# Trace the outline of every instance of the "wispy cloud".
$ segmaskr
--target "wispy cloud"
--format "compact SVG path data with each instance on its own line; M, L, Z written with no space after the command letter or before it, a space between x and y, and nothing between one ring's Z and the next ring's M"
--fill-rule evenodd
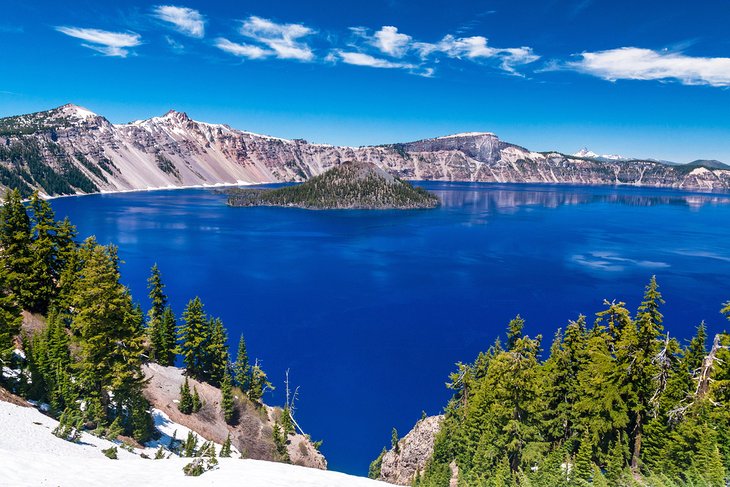
M497 59L501 68L506 71L515 74L517 66L528 64L536 61L541 57L534 53L533 49L529 47L499 48L489 47L487 38L480 36L475 36L459 38L450 35L446 35L438 44L434 45L434 50L445 53L448 56L454 58L466 58L471 60L488 59ZM426 44L420 46L420 50L431 48Z
M56 30L66 35L86 41L82 46L89 48L108 56L113 56L125 58L130 53L129 48L135 47L141 44L141 37L138 33L128 32L124 33L107 31L98 29L58 26Z
M502 69L512 74L517 74L517 67L537 61L540 57L529 47L496 48L489 45L486 37L481 36L459 37L450 34L445 36L439 42L424 42L415 40L412 36L400 32L396 26L384 26L373 34L363 27L350 28L356 36L365 40L367 44L376 48L380 53L396 59L403 59L416 56L421 61L411 61L423 65L433 63L436 56L457 59L465 59L477 62L492 60Z
M730 87L730 58L720 57L693 57L678 52L662 51L632 47L624 47L603 51L582 53L579 60L562 64L558 63L553 65L553 69L570 69L612 81L623 79L642 80L677 81L686 85L706 85L718 87Z
M415 69L418 65L407 63L395 62L380 58L375 57L371 55L359 52L354 52L336 51L336 53L344 63L359 66L364 66L378 68Z
M243 57L249 59L262 59L270 56L274 54L273 51L269 51L258 46L249 44L244 44L236 43L224 38L218 38L215 42L215 46L228 53L239 57Z
M315 30L302 24L282 24L256 16L252 16L241 23L239 33L259 44L266 46L278 59L289 59L303 61L312 61L315 57L312 49L304 39L316 33Z
M181 53L185 51L185 46L172 37L170 36L165 36L165 39L168 44L173 51L177 53Z
M153 15L163 21L172 24L177 31L185 35L196 38L203 38L205 34L205 19L199 11L191 8L167 5L156 6L153 10Z

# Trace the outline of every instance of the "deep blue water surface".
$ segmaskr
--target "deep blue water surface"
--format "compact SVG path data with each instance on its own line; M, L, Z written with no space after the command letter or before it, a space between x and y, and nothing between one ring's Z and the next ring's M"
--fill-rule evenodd
M297 418L313 439L324 439L323 449L332 469L364 474L370 461L389 440L392 426L404 434L424 411L437 414L449 396L443 384L456 361L470 361L493 342L511 317L519 313L527 319L529 334L544 333L546 349L555 330L580 313L591 315L601 309L603 299L620 299L635 309L649 276L656 274L667 302L664 309L666 326L675 335L686 339L703 318L714 332L726 327L718 311L722 301L730 299L730 197L652 189L479 184L424 183L442 198L442 208L422 211L312 211L276 208L230 208L224 205L225 197L210 190L157 191L58 199L53 204L59 216L70 216L83 237L94 234L101 243L118 243L123 264L123 279L146 309L146 281L149 269L156 261L161 268L174 309L179 314L187 300L199 294L209 313L221 317L229 330L232 347L244 332L251 355L258 357L278 388L266 401L282 404L284 371L291 368L292 384L300 386Z

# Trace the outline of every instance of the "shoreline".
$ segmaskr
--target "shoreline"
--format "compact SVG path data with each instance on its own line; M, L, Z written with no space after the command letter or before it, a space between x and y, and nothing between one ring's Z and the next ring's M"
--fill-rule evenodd
M536 182L514 181L501 182L495 181L465 181L430 179L403 179L412 183L432 183L468 185L503 185L526 186L530 185L554 188L566 187L583 188L601 188L610 189L629 188L672 191L689 195L694 194L704 196L712 195L730 197L730 189L696 188L685 188L670 186L661 186L627 183L610 184L567 182ZM102 195L108 195L143 192L168 191L191 189L208 189L242 187L252 187L276 184L298 184L302 182L278 182L274 181L266 182L252 182L239 181L235 182L207 183L192 185L185 185L177 186L171 185L154 187L114 190L103 190L92 193L81 193L51 196L41 193L41 198L45 200L51 200L63 198Z

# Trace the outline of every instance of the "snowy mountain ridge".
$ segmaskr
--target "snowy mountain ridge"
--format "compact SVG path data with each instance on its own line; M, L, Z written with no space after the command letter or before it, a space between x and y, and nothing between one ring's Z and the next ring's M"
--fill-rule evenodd
M161 116L124 124L113 124L105 118L79 106L68 104L48 111L0 119L0 187L17 187L27 197L35 188L48 195L77 194L201 186L237 185L282 182L302 182L346 161L371 162L401 179L420 180L517 183L591 184L652 186L707 190L730 189L730 171L725 167L707 167L708 171L696 172L650 160L627 160L619 156L598 156L586 149L572 156L554 152L537 152L503 141L491 132L468 132L410 142L361 147L344 147L312 143L299 139L291 140L239 130L226 125L195 121L185 113L172 110Z

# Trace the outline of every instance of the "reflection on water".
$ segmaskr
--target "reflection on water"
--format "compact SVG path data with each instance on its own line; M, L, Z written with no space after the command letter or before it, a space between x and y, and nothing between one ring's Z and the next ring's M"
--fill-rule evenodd
M526 185L509 185L477 183L472 184L462 183L424 183L423 186L437 194L445 208L470 208L475 211L502 211L525 206L537 206L549 208L556 208L561 206L597 203L606 203L645 207L661 205L677 205L692 208L697 208L707 205L723 205L730 204L730 194L683 193L675 190L652 188L622 187L605 187Z

